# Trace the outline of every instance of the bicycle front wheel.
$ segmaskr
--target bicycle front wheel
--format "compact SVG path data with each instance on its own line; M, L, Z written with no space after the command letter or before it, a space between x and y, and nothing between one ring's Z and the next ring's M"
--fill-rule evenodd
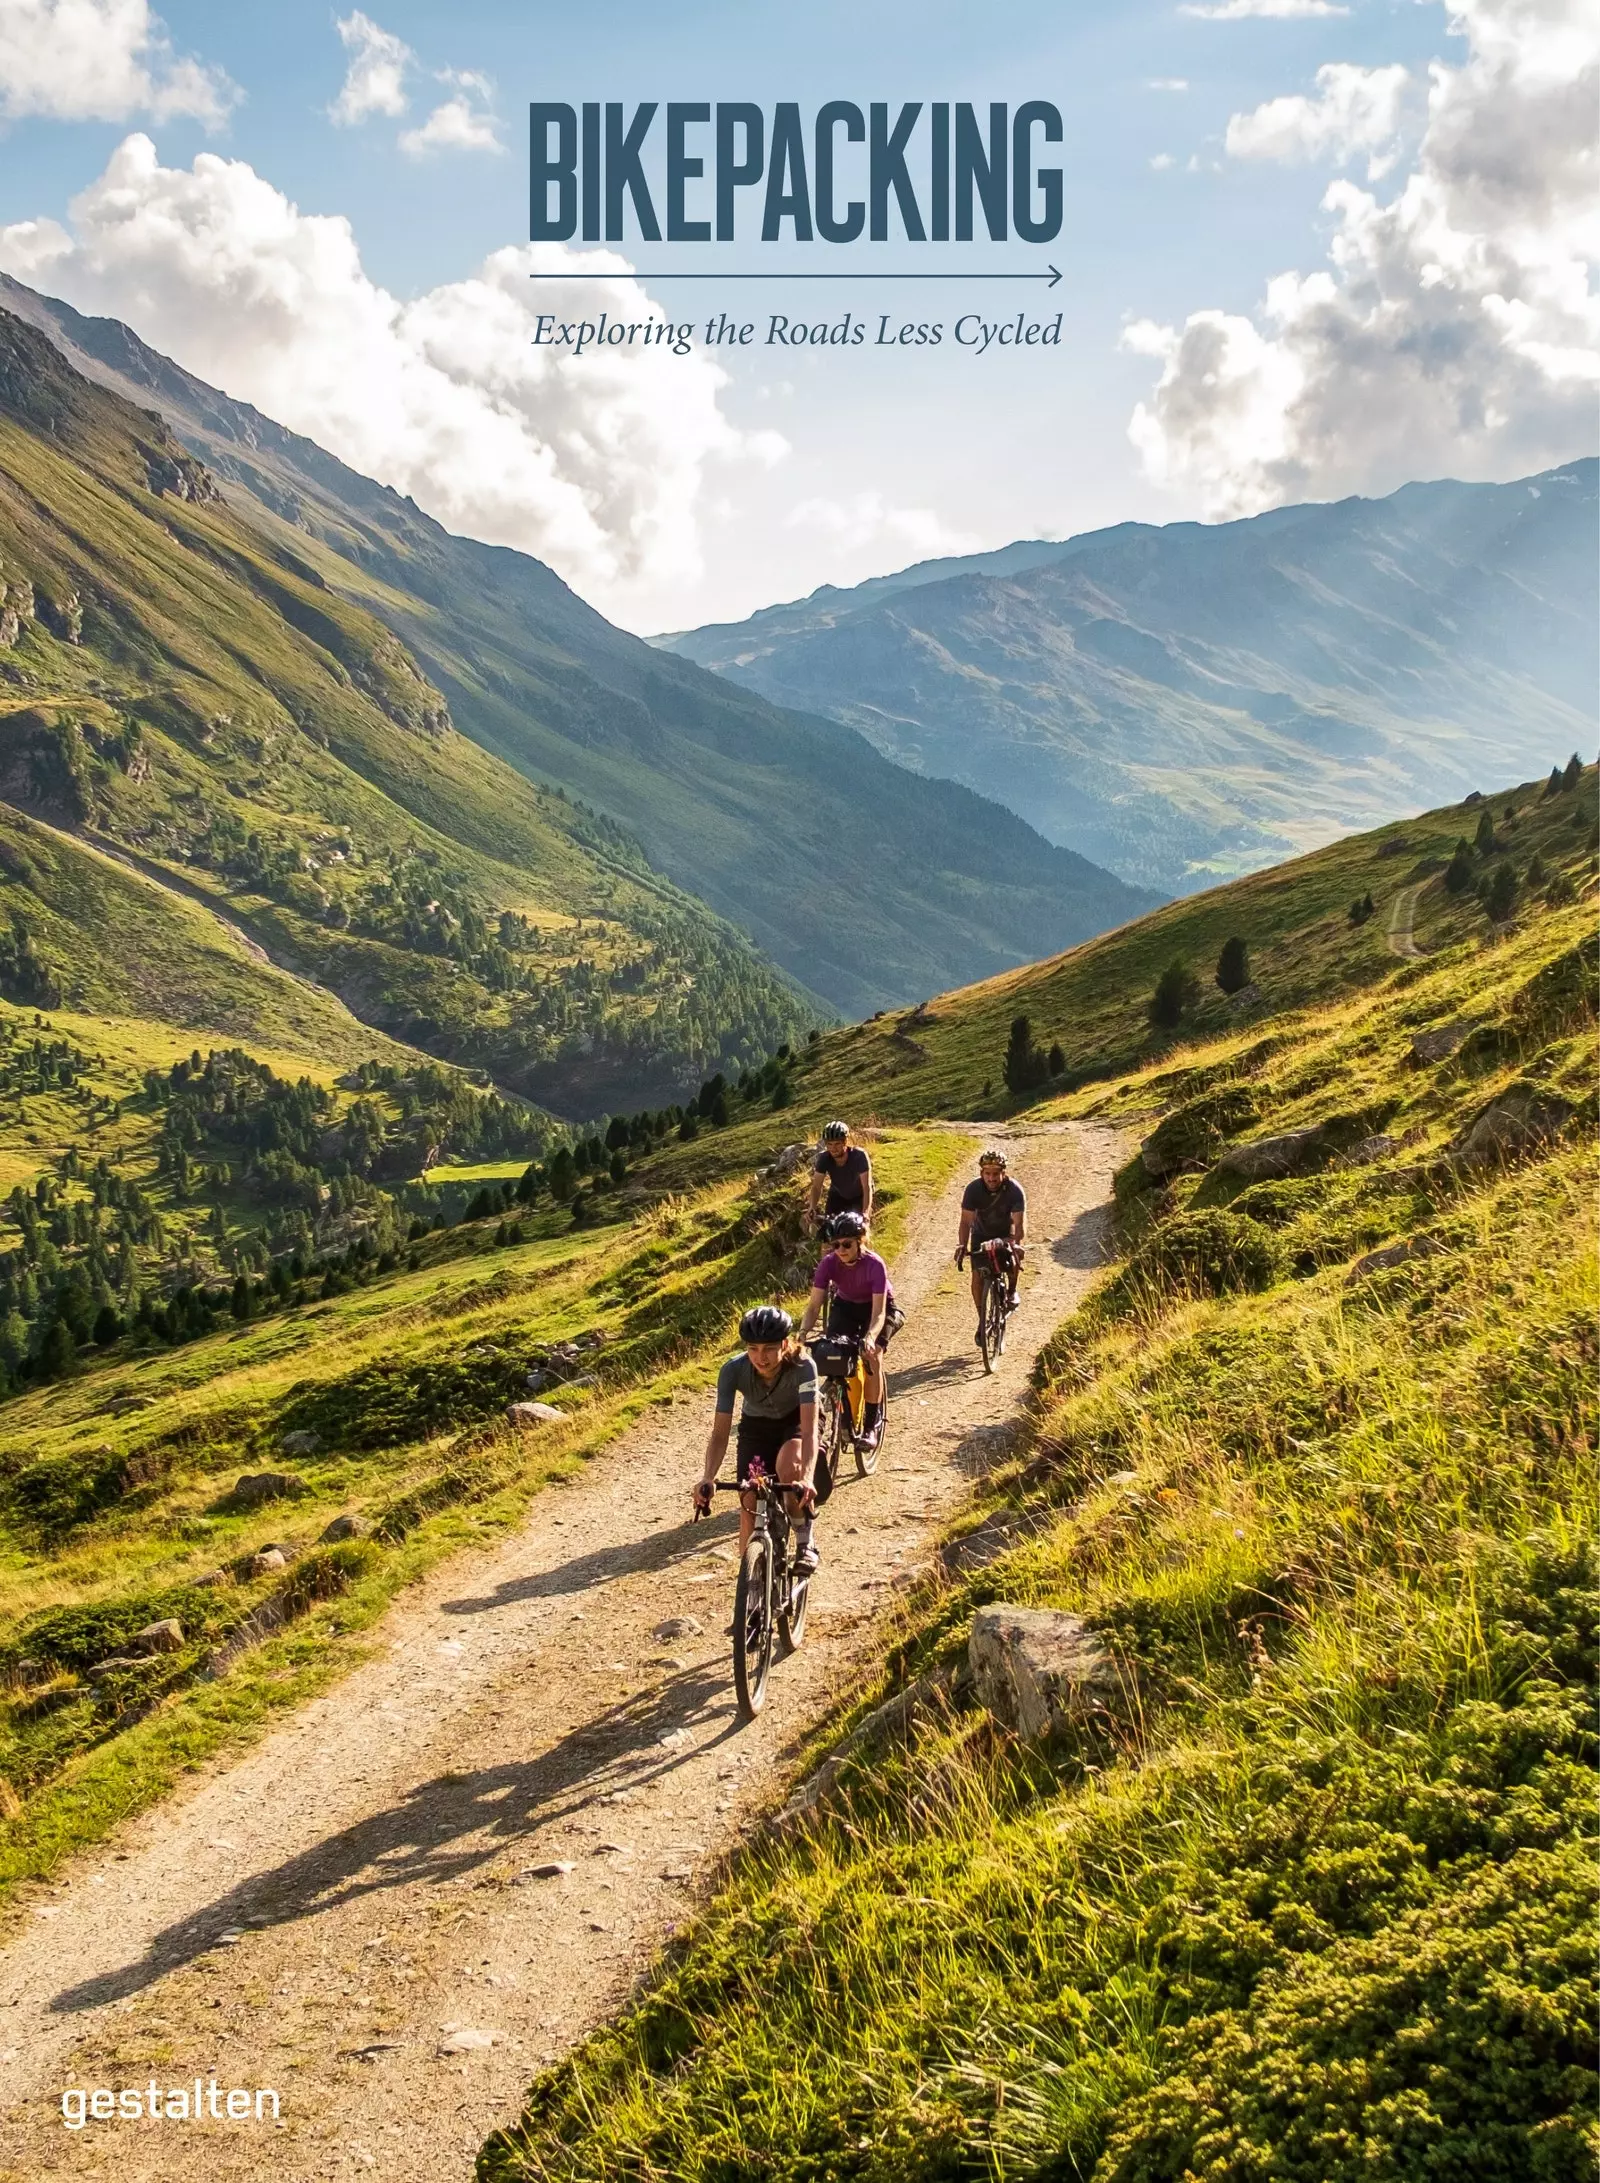
M736 1586L733 1645L734 1678L739 1715L746 1721L753 1720L763 1705L773 1646L773 1570L771 1541L759 1530L749 1541L742 1560Z
M985 1326L984 1357L986 1370L993 1371L1003 1353L1008 1312L1008 1295L1006 1285L1001 1279L991 1278L987 1286L985 1302Z
M818 1506L826 1502L836 1484L844 1434L845 1403L838 1381L824 1382L818 1411L817 1432L817 1453L812 1482Z
M785 1654L792 1653L802 1642L808 1612L810 1577L806 1575L790 1576L786 1596L779 1608L778 1619L779 1634Z

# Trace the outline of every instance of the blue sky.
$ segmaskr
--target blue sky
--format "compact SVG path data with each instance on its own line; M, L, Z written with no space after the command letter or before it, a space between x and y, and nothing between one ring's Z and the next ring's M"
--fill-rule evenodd
M1574 0L1465 0L1455 35L1443 7L1393 0L1337 12L1206 16L1177 7L821 3L803 11L737 5L371 5L365 23L404 56L390 101L341 126L330 116L351 60L373 50L348 10L281 0L271 10L174 0L130 33L145 0L90 0L131 46L119 81L6 79L7 28L43 36L62 0L0 0L0 265L87 308L111 311L202 372L399 483L446 521L539 550L602 608L635 627L684 626L949 550L1139 517L1224 516L1283 499L1392 488L1413 471L1509 476L1593 441L1593 305L1573 311L1570 265L1587 259L1567 88L1594 59ZM1049 248L943 249L941 263L1060 265L1063 346L1018 354L755 351L710 368L651 360L652 381L569 361L515 386L525 268L504 261L492 292L460 288L488 259L526 241L526 103L535 98L855 99L1051 99L1065 116L1066 230ZM742 303L746 314L953 316L994 305L994 289L761 284L740 290L707 280L653 291L675 318ZM1485 211L1459 173L1462 136L1481 137L1484 172L1509 149L1524 166L1522 205ZM388 422L351 414L336 386L341 339L352 369L405 378ZM328 236L274 211L274 192L301 216L345 219L360 267L307 275ZM401 139L454 99L479 140L404 150ZM1475 353L1433 374L1415 369L1416 335L1470 328ZM257 190L185 183L197 154L249 168ZM1463 235L1502 260L1490 278L1437 274ZM388 303L415 306L399 339L429 353L373 361ZM690 254L714 265L809 261L744 244ZM426 371L444 370L457 422L433 433ZM136 130L154 144L73 216ZM921 261L893 242L847 258L875 270ZM684 249L637 244L627 254L641 268L684 261ZM173 87L185 56L212 72L202 89ZM1320 0L1232 0L1235 10L1316 7ZM1268 309L1269 280L1300 276Z

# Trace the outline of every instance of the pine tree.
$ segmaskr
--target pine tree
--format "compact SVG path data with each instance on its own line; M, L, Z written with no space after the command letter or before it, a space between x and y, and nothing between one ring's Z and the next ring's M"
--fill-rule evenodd
M1465 839L1459 839L1444 877L1445 889L1452 895L1460 895L1470 890L1474 876L1469 846Z
M1510 918L1516 900L1517 882L1514 866L1508 860L1496 866L1485 895L1485 910L1494 923L1504 923Z
M1251 981L1248 947L1243 937L1232 936L1224 942L1216 967L1215 982L1225 995L1232 995L1243 990Z
M1002 1069L1003 1080L1013 1097L1022 1097L1039 1086L1049 1074L1048 1057L1033 1044L1031 1020L1026 1014L1013 1018Z
M1492 854L1498 846L1495 835L1491 809L1486 804L1480 814L1475 837L1475 846L1480 856L1487 857Z
M1149 1019L1158 1029L1169 1030L1176 1028L1186 1008L1190 1007L1198 997L1198 985L1186 961L1178 957L1160 975L1149 1005Z
M1574 752L1562 774L1562 785L1564 790L1571 791L1578 786L1583 770L1583 762L1578 753Z

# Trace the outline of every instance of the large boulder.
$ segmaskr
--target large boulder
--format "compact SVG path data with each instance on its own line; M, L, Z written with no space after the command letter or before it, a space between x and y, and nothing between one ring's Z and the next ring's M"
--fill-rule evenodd
M230 1496L236 1506L245 1507L264 1505L279 1499L295 1497L307 1490L302 1482L291 1474L268 1472L240 1475Z
M1473 1170L1508 1164L1538 1151L1564 1132L1575 1111L1569 1102L1558 1095L1527 1084L1514 1084L1480 1111L1453 1139L1450 1150L1459 1166Z
M564 1420L566 1413L554 1405L536 1401L518 1401L509 1405L506 1412L507 1422L520 1429L530 1429Z
M131 1649L140 1654L148 1655L181 1650L184 1642L184 1633L180 1621L171 1618L158 1621L139 1630L129 1641Z
M278 1445L281 1453L294 1457L307 1457L315 1454L320 1450L321 1442L317 1432L310 1430L287 1431L280 1437Z
M1223 1153L1217 1163L1217 1172L1252 1182L1279 1179L1309 1171L1325 1162L1330 1149L1321 1127L1309 1127L1237 1145Z
M968 1666L976 1696L995 1716L1029 1740L1041 1740L1110 1710L1123 1691L1119 1669L1097 1634L1081 1616L1066 1612L997 1605L977 1610L969 1639Z

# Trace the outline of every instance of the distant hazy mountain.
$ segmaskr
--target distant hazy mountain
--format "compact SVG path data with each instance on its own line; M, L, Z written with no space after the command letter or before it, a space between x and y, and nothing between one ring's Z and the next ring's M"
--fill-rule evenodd
M769 608L742 622L663 637L658 644L787 705L806 707L858 728L894 759L998 797L1052 838L1142 883L1180 891L1465 792L1482 781L1535 772L1596 738L1597 464L1592 457L1511 485L1412 484L1383 500L1297 506L1221 526L1125 524L1063 542L1028 541Z
M115 320L89 319L0 275L0 305L39 328L84 375L160 416L220 482L229 509L262 534L269 553L308 564L317 583L389 626L445 701L456 729L530 779L583 798L628 829L655 870L713 907L814 994L851 1015L918 998L1053 952L1142 913L1156 898L1045 839L997 802L889 762L853 731L825 718L792 714L612 627L531 556L453 536L400 495L353 472L321 449L185 372Z

